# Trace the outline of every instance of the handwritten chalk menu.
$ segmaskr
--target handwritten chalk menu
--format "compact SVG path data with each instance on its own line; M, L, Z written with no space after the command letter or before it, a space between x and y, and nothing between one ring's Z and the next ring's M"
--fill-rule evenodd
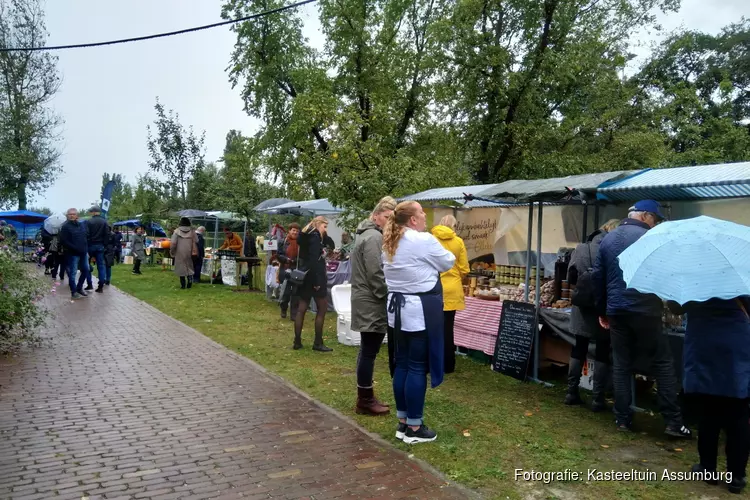
M535 305L526 303L513 301L503 301L502 310L492 365L493 370L523 381L526 379L527 369L534 336L538 328L536 320Z

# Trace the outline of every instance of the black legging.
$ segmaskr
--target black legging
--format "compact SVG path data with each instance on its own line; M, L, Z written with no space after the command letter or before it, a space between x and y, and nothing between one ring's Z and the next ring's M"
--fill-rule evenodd
M454 328L456 311L444 311L444 373L453 373L455 370L455 352L456 348L454 344Z
M595 360L603 363L610 364L610 358L611 344L609 332L605 331L606 333L600 333L595 340ZM575 342L571 352L571 358L583 361L587 360L590 341L588 337L577 335L575 337Z

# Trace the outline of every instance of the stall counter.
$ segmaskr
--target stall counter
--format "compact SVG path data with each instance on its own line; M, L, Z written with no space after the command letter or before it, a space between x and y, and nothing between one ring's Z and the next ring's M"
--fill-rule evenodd
M502 309L502 302L480 299L473 297L465 297L466 308L462 311L457 311L454 328L454 345L477 351L481 351L488 355L492 356L494 352Z

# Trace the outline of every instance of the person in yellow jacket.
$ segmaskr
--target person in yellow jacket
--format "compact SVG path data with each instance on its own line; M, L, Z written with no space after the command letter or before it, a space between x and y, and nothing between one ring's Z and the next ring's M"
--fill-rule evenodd
M441 283L443 288L444 316L445 333L444 338L445 345L444 364L444 373L454 373L455 367L454 324L456 311L465 309L465 302L463 290L463 279L470 271L465 244L461 238L455 233L457 222L455 216L447 215L441 219L440 224L432 228L431 233L435 236L445 249L451 252L456 258L454 266L449 270L441 274Z

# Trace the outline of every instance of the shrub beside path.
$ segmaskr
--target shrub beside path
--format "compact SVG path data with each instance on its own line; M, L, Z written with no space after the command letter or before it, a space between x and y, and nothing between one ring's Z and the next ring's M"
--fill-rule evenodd
M390 498L461 499L470 495L376 437L364 433L347 419L313 401L247 359L232 352L150 306L113 288L72 303L61 285L59 295L45 298L54 314L44 335L50 338L43 348L30 350L14 358L0 359L0 498L14 500L104 498L132 499L285 498L333 499Z

